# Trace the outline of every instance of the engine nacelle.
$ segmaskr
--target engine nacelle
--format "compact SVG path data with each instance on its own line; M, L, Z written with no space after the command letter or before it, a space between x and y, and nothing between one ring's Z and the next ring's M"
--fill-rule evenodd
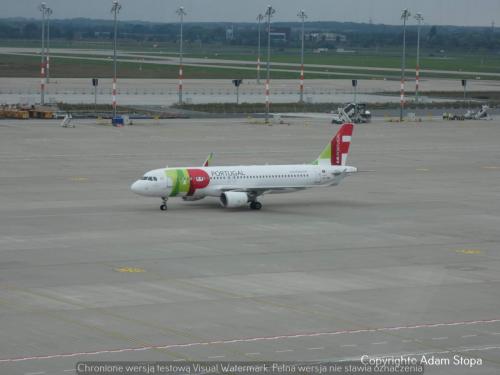
M243 207L247 205L249 201L249 199L247 193L241 192L226 192L221 194L220 201L222 206L226 208L232 208Z

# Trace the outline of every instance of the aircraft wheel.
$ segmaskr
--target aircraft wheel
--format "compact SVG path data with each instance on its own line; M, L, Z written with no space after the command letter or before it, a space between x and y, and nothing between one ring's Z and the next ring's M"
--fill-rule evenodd
M167 205L166 204L162 204L160 207L160 208L162 211L166 211L167 209Z
M256 201L255 202L251 202L250 207L253 210L260 210L262 208L262 204L260 202Z

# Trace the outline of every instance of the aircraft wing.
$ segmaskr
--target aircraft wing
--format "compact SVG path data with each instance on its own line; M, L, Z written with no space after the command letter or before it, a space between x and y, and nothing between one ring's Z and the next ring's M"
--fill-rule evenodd
M221 193L230 191L233 192L245 192L253 196L259 196L265 194L270 194L289 193L301 190L305 190L306 188L302 186L292 187L288 186L280 187L272 186L274 187L260 187L238 188L227 188L221 187Z

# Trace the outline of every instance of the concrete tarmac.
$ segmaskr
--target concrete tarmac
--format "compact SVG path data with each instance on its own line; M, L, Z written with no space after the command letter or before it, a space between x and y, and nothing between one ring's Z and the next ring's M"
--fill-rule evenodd
M178 79L119 79L117 85L117 100L119 105L170 105L178 102ZM215 103L236 101L236 92L231 79L184 79L183 84L184 89L183 98L187 103ZM45 102L50 103L61 102L75 104L93 104L95 100L91 79L75 78L52 78L45 89ZM352 81L348 79L342 80L306 79L304 89L304 100L308 102L330 102L343 103L353 101ZM0 104L40 103L40 78L12 78L0 77ZM359 81L357 100L369 103L399 102L400 80L369 79ZM271 103L297 102L299 98L299 80L290 80L272 79L270 85ZM263 103L265 99L265 83L263 79L259 85L255 80L244 80L240 90L240 103ZM422 92L430 91L451 92L462 91L460 80L450 79L430 79L423 77L420 82ZM111 104L112 80L100 78L97 93L97 104ZM500 81L483 80L468 80L468 91L497 91L500 86ZM449 101L449 99L428 97L424 94L419 98L424 103ZM413 98L414 83L410 76L407 84L408 98Z
M0 374L72 374L77 361L118 360L290 360L309 361L358 359L362 356L423 355L451 358L455 355L483 360L482 366L450 365L426 367L426 374L499 374L500 366L500 122L435 122L395 124L379 122L356 126L349 163L364 171L345 180L339 187L264 197L262 211L222 209L215 198L191 203L170 199L168 212L159 211L160 201L137 196L129 191L130 184L148 170L164 166L200 165L209 152L216 152L215 164L299 163L313 161L338 128L321 119L292 119L292 124L267 126L242 120L153 120L123 128L115 128L77 120L75 128L60 128L57 121L0 121Z

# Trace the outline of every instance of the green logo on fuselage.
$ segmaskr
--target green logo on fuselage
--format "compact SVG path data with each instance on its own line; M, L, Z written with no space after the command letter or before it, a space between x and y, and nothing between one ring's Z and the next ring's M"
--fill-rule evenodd
M167 178L170 178L171 182L172 189L170 195L173 197L179 195L185 195L188 193L190 186L190 182L189 175L187 169L171 169L165 171Z

